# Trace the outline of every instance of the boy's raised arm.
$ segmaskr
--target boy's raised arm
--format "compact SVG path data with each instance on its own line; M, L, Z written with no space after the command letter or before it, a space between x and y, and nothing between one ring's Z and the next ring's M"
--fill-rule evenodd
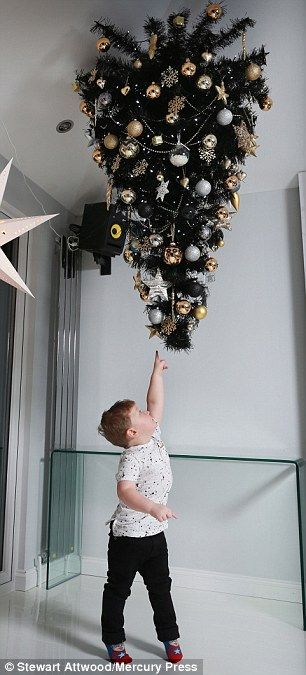
M168 368L166 361L159 357L158 351L156 351L153 369L149 384L147 395L147 408L154 419L155 419L160 423L163 415L164 399L164 394L163 371Z

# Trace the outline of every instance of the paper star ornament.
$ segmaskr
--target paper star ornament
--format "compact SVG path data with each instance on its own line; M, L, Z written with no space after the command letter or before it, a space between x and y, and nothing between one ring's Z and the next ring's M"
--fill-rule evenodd
M168 301L167 289L171 286L171 282L165 281L163 279L160 271L158 268L156 275L150 279L146 279L144 282L149 289L148 302L157 298L158 296L162 300Z
M36 227L44 222L60 214L48 215L10 219L0 220L0 247ZM30 290L23 281L1 248L0 249L0 280L1 280L34 297ZM0 204L1 204L6 186L7 181L13 158L12 158L0 175Z

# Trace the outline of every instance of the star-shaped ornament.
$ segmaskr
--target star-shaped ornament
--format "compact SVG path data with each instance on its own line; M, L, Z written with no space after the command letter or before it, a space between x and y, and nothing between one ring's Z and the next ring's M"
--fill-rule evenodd
M156 326L149 325L145 326L148 328L150 332L149 339L150 339L155 336L160 336L159 333L159 331L154 327Z
M227 99L229 96L230 95L226 93L224 83L222 80L221 86L219 86L215 85L215 90L216 88L218 95L218 99L216 100L222 100L226 105L227 103Z
M158 187L157 188L157 195L156 199L160 199L162 202L164 199L165 195L169 193L168 187L169 181L170 180L166 181L162 181Z
M171 282L165 281L163 279L160 270L158 269L155 277L144 281L145 285L149 288L148 302L151 300L156 299L156 297L160 297L160 299L168 300L167 289L171 286Z
M9 218L0 221L0 247L36 227L44 222L60 214L53 214L41 216L27 217L13 219ZM34 297L30 290L23 281L1 248L0 249L0 280L1 280ZM13 158L12 158L0 175L0 204L1 204Z

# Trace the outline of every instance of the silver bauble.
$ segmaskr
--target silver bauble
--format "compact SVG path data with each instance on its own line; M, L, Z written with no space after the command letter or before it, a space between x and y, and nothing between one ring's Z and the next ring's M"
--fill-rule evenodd
M198 195L203 196L207 196L211 191L212 187L210 183L206 180L205 179L201 179L195 186L195 190Z
M202 225L201 229L200 234L199 233L200 238L205 240L209 238L211 236L211 232L210 228L206 225Z
M155 308L153 309L151 309L148 316L151 323L151 324L156 325L161 323L164 317L164 315L159 309Z
M228 109L227 108L223 108L218 112L217 116L217 120L220 125L225 126L231 123L233 118L232 112Z
M111 103L112 99L112 95L108 92L103 92L103 93L99 95L97 103L98 108L103 107L105 107Z
M201 253L200 249L196 246L195 245L191 245L186 248L186 249L184 253L185 257L188 261L193 262L197 261L200 257Z
M150 242L154 248L160 246L163 242L163 238L161 235L157 234L151 234L149 237Z
M189 150L186 146L179 144L173 148L169 154L169 159L172 164L177 167L183 166L188 162L189 158Z
M131 250L136 251L140 249L140 243L139 239L135 238L131 240L129 245Z

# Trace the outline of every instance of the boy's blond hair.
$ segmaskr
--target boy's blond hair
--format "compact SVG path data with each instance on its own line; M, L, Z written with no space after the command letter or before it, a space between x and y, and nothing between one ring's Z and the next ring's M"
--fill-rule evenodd
M130 413L135 403L135 401L124 399L113 404L110 409L103 412L98 430L99 433L115 446L123 447L127 447L126 431L131 425Z

